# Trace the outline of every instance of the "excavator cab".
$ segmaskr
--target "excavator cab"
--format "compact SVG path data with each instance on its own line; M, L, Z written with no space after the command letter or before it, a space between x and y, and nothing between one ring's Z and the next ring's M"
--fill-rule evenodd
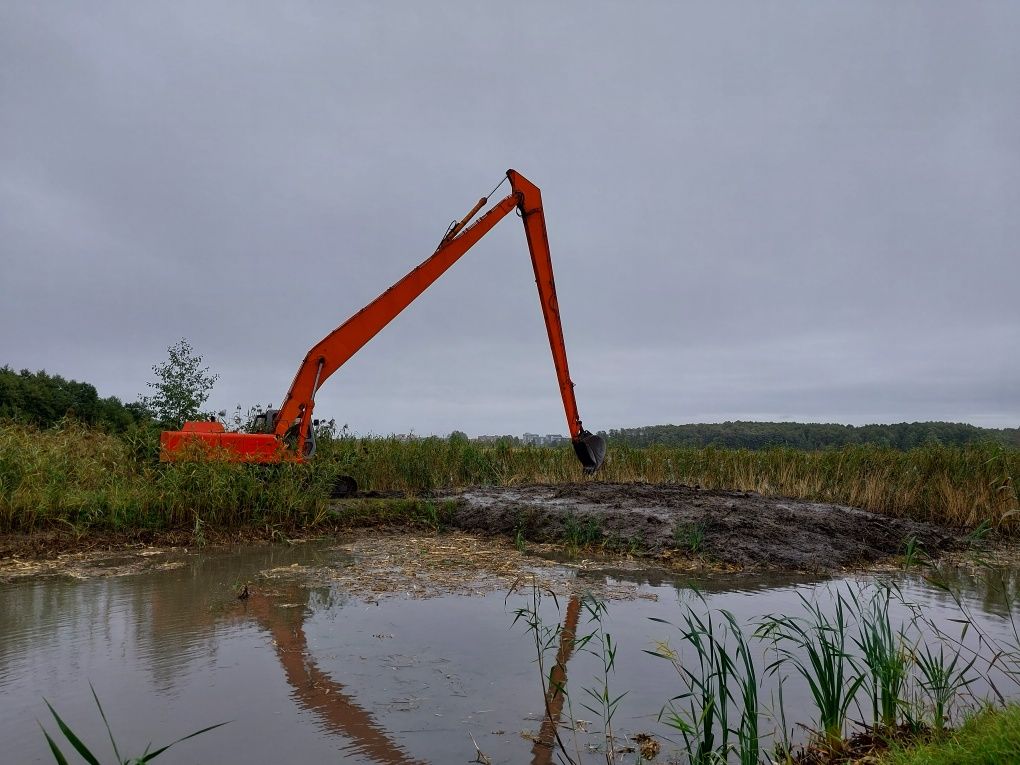
M272 409L268 409L255 415L252 421L250 432L255 433L274 433L276 417L278 410Z

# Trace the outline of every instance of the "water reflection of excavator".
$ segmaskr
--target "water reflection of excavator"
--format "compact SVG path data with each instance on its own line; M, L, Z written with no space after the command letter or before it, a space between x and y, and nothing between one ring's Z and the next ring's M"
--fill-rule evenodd
M572 594L569 599L563 624L559 636L560 640L555 662L550 671L545 700L545 715L538 734L532 748L532 765L550 765L557 741L557 733L566 696L567 675L566 670L568 661L573 653L580 610L580 597L576 594Z
M353 750L376 762L391 765L411 765L422 762L409 755L390 738L390 734L374 720L371 713L359 706L341 685L318 667L309 649L304 631L306 609L278 607L267 595L253 589L243 603L243 611L271 635L274 648L296 701L301 707L313 711L328 729L351 740ZM556 747L557 731L562 717L567 679L566 667L573 653L580 610L580 598L575 594L569 598L554 665L550 668L545 703L545 714L532 748L532 765L550 765ZM301 599L305 592L295 584L286 595L292 601Z
M259 463L304 460L315 453L315 437L312 416L316 393L323 383L436 280L513 209L518 211L523 221L573 449L588 474L597 470L604 460L606 448L603 438L584 429L578 412L567 361L540 190L518 172L507 171L511 192L471 224L471 220L489 201L484 196L464 218L451 226L434 253L426 260L314 346L305 357L279 410L269 410L256 421L255 433L227 433L219 422L186 422L182 431L164 432L161 437L161 459L168 460L183 459L190 453L186 445L197 443L219 448L219 453L237 461ZM338 488L340 494L356 491L353 481L346 479Z
M244 602L243 611L271 635L274 648L296 700L302 707L313 711L328 729L350 739L353 744L352 749L366 756L374 762L390 765L410 765L423 762L412 757L390 739L390 734L375 721L370 713L356 703L341 685L318 667L309 651L304 630L305 608L284 608L276 605L263 593L253 590ZM302 596L301 588L294 586L291 594L296 597Z

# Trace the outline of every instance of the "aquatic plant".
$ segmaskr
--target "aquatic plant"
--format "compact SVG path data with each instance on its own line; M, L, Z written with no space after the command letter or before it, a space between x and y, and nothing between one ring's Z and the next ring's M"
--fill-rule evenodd
M526 590L529 594L529 598L524 605L514 610L513 627L522 621L533 640L545 711L545 715L539 737L539 743L546 746L559 747L560 754L571 765L582 761L575 734L574 746L577 761L572 758L559 733L561 711L565 701L570 704L570 698L566 686L566 664L575 647L577 608L573 609L573 619L568 608L568 616L562 625L558 618L554 626L545 623L540 615L543 599L550 598L559 613L559 603L555 592L539 583L534 573L528 579L520 578L514 582L507 594L505 602L516 592ZM555 651L555 659L547 674L548 655Z
M602 540L604 534L598 518L594 516L582 517L571 514L564 519L563 541L570 547L581 547L594 544Z
M613 719L620 703L629 691L614 695L610 692L610 677L614 672L617 648L610 633L605 630L604 620L607 610L607 603L589 594L581 598L581 604L588 616L589 632L576 640L575 644L576 648L593 656L599 661L600 674L594 678L595 686L583 689L590 702L581 702L582 706L600 719L602 723L606 763L610 765L616 761L616 748L613 730Z
M917 684L928 702L931 712L931 723L935 730L940 733L944 730L950 714L952 705L963 690L978 678L970 674L978 657L973 657L968 661L961 661L961 651L952 651L947 657L945 644L939 644L937 653L926 642L914 655L915 663L921 675Z
M705 539L705 528L704 524L696 524L690 523L678 522L674 525L673 532L673 540L676 547L695 555L701 552Z
M858 660L847 651L848 624L847 619L847 605L841 592L836 594L834 614L831 619L818 604L808 600L802 593L798 593L808 617L768 616L762 622L756 634L773 643L778 658L765 669L768 674L776 675L789 663L807 683L818 714L819 731L828 742L836 742L842 739L848 708L866 678L858 669Z
M685 686L685 692L672 698L660 712L659 719L681 733L691 761L697 765L726 762L731 752L735 752L741 765L758 765L760 753L758 681L754 662L744 633L732 613L722 609L721 635L717 630L715 620L702 595L695 591L706 612L703 616L687 605L679 626L658 618L651 619L675 627L680 630L680 641L692 651L696 662L684 662L682 652L661 641L655 649L646 651L650 655L669 661ZM730 708L734 704L739 712L739 719L735 727L730 725Z
M898 723L900 710L905 702L904 693L910 669L911 657L908 643L902 627L897 631L893 629L890 615L891 587L885 583L879 583L868 599L851 592L850 596L857 612L858 622L857 635L852 639L859 650L865 679L863 685L871 702L872 710L872 725L888 730L894 728Z
M208 732L227 724L226 722L209 726L184 736L166 745L151 751L151 744L147 746L144 752L137 757L125 758L121 755L109 723L94 688L90 682L90 689L108 735L117 765L139 765L150 762L177 744ZM100 760L83 742L79 736L64 722L49 702L44 700L60 731L71 747L90 765L100 765ZM58 765L67 765L68 760L56 742L40 723L41 728L50 750Z
M907 570L915 567L922 563L927 557L923 550L923 546L915 535L911 535L904 540L902 547L903 552L902 567Z
M983 666L983 673L1000 703L1005 703L1005 694L998 688L992 674L997 671L1001 677L1020 690L1020 624L1018 620L1018 592L1015 584L1007 580L1007 571L1001 568L984 567L989 586L989 598L997 596L1008 632L1004 635L992 634L973 616L970 603L963 597L960 587L954 586L947 563L930 566L925 578L926 583L938 589L950 598L959 615L951 623L960 627L959 635L948 632L927 612L909 603L904 604L914 611L916 620L923 625L928 633L941 644L952 647L953 652L979 660ZM967 634L976 635L976 646L965 641Z

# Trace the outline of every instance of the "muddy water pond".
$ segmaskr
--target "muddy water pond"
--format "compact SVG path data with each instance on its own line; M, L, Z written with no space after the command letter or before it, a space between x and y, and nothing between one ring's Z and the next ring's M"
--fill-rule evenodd
M96 750L106 752L108 743L88 685L93 684L126 757L220 721L230 724L178 745L159 762L257 763L286 762L444 763L560 761L542 740L550 738L549 712L559 720L559 733L576 758L605 762L601 724L585 689L601 690L603 675L597 640L580 649L569 644L597 627L583 598L590 592L606 604L601 626L618 648L608 687L614 696L626 691L612 718L619 762L638 762L640 733L655 737L658 762L686 762L682 737L658 719L664 704L686 690L671 662L647 654L667 643L683 651L678 625L688 613L727 610L750 631L767 614L803 615L802 596L831 614L836 593L867 592L877 577L894 582L893 621L906 623L918 615L958 636L960 609L952 597L917 574L902 572L834 577L705 573L682 575L601 561L550 561L460 537L441 536L257 547L209 553L149 551L153 566L130 566L122 559L95 562L65 574L23 576L0 585L0 762L53 762L36 720L56 732L43 698ZM1015 639L1009 595L1017 593L1017 571L1009 569L951 570L949 583L982 633L1008 644ZM560 660L571 707L552 701L547 714L534 637L526 625L535 604L533 582L545 593L537 607L547 672ZM789 671L783 698L787 725L812 724L816 716L804 683ZM1016 695L1016 684L979 662L970 689L975 696ZM759 673L763 735L774 731L775 678ZM760 669L770 661L765 645L751 641ZM973 628L963 642L976 646Z

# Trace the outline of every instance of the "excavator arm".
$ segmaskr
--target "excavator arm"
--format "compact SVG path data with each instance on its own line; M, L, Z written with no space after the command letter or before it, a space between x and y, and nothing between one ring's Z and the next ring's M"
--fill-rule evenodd
M518 172L510 170L506 173L512 191L471 224L471 220L489 201L483 197L462 221L452 227L433 254L387 290L311 348L302 362L279 410L269 412L263 430L274 435L297 460L314 452L313 412L316 393L323 383L432 284L513 209L518 209L523 220L546 327L572 444L586 472L595 472L605 457L605 444L602 438L583 429L570 377L557 300L547 233L540 190ZM228 442L220 437L219 442L225 446Z

